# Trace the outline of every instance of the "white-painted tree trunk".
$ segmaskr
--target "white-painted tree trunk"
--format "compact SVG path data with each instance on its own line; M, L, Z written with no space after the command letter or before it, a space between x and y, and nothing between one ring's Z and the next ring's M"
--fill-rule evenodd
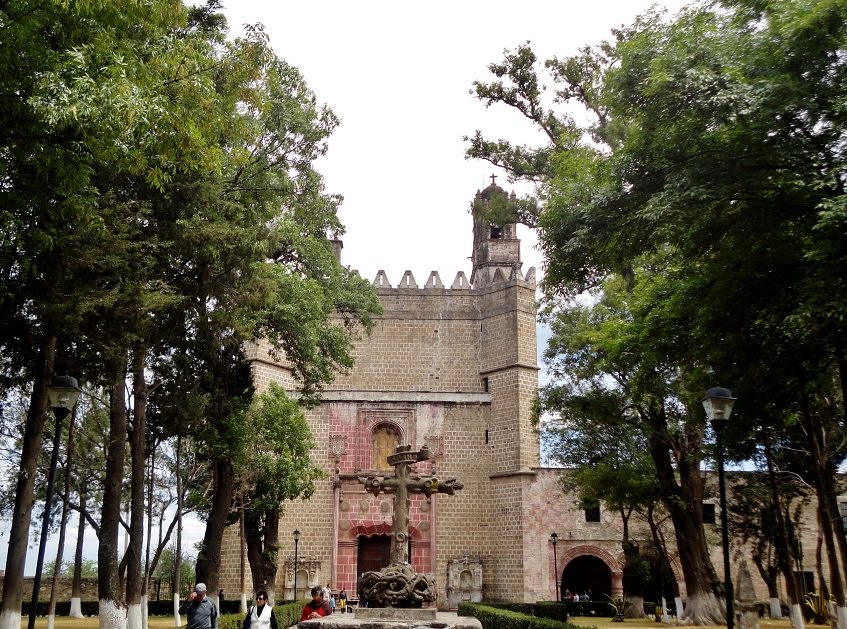
M21 613L19 609L16 611L4 609L0 615L0 629L20 629L21 625Z
M48 614L47 621L47 629L55 629L55 614L51 614L53 615Z
M782 619L782 613L780 601L778 598L769 598L769 614L771 619Z
M128 604L127 611L127 629L142 629L142 622L141 605L138 603Z
M248 609L247 604L247 596L246 592L242 592L241 595L241 612L242 614L246 614Z
M675 605L675 609L677 618L678 618L683 614L684 608L683 600L679 595L674 598Z
M677 609L677 621L679 625L697 625L704 626L725 624L726 612L723 600L719 598L712 592L688 596L687 605L683 613L680 613Z
M664 625L669 625L670 621L670 617L668 612L667 601L663 595L662 599L662 621Z
M115 600L99 599L99 629L127 629L127 610L116 605Z
M836 616L837 620L837 625L838 629L847 629L847 607L837 607L837 612Z
M179 593L175 593L173 599L174 605L173 609L175 626L174 626L178 628L182 626L181 623L181 617L179 613L180 602Z
M142 629L148 629L148 598L147 594L143 594L141 598L141 603L142 625Z
M791 623L794 629L804 629L805 623L802 612L802 609L799 603L794 603L796 604L791 605L789 614Z
M77 618L82 618L83 616L81 609L81 597L72 597L70 601L70 617Z

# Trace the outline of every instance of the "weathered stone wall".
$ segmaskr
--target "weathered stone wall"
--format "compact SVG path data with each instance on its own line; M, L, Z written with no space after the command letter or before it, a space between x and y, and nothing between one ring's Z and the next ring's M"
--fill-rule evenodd
M504 476L492 482L491 474L509 474L538 464L538 438L531 425L531 404L537 388L534 282L518 278L493 284L481 291L470 288L460 273L451 289L437 288L441 279L431 274L428 288L414 288L414 278L407 272L403 288L388 288L384 277L375 282L384 311L370 336L363 336L354 349L355 368L327 387L322 405L306 414L317 441L312 458L336 477L320 482L311 500L286 504L282 529L280 566L293 563L293 529L301 530L297 559L307 558L320 566L313 580L356 591L356 536L387 530L392 516L391 499L363 494L356 474L375 468L370 458L373 426L390 423L401 434L400 441L418 448L426 443L436 454L433 462L417 466L418 472L458 478L466 488L454 496L436 496L412 508L412 562L418 569L437 573L442 597L448 561L466 553L491 558L485 574L486 585L497 598L509 599L522 589L521 515L521 476ZM265 345L250 348L257 385L262 390L273 381L292 389L291 372L273 359ZM229 528L220 585L227 591L240 589L240 548L236 527ZM280 570L276 585L278 594L290 588L285 570Z
M465 488L454 496L416 497L410 514L411 560L417 570L435 572L442 603L449 562L469 555L482 561L483 596L488 600L534 601L554 599L557 579L571 560L588 554L603 561L612 574L612 594L622 595L620 542L622 530L619 514L601 508L601 523L586 522L576 496L563 496L559 483L563 470L539 468L539 438L532 421L532 404L538 388L535 272L520 273L520 247L513 226L504 225L501 238L493 238L490 227L477 221L474 228L472 287L461 271L448 289L434 271L421 288L408 270L395 288L383 271L373 281L385 314L376 318L372 335L360 337L353 350L355 367L327 387L322 404L306 413L317 442L312 459L327 470L329 478L319 483L311 500L286 503L280 542L280 570L275 588L278 598L293 596L294 546L290 531L300 530L298 589L329 582L355 596L359 536L384 535L390 528L393 508L389 497L366 495L356 477L374 469L372 441L375 427L392 426L402 443L417 449L426 443L436 455L432 461L417 466L418 473L459 478ZM275 381L290 391L298 386L285 362L274 359L265 344L248 348L259 390ZM237 526L228 529L220 584L227 592L240 590L240 547ZM720 574L722 562L719 525L706 525L713 561ZM814 507L808 507L802 527L804 549L815 548ZM631 536L649 539L649 530L635 518L630 523ZM556 567L549 535L555 530L559 536ZM764 599L766 591L758 574L753 574L757 594ZM491 185L477 199L501 190ZM673 546L673 531L667 530L667 538ZM679 565L675 567L684 593Z
M82 590L81 601L98 601L98 587L96 578L84 578L82 581ZM23 608L28 609L31 601L34 581L34 577L24 577L23 580L22 592ZM58 590L57 601L69 601L72 593L72 581L69 579L60 579L58 583ZM52 576L45 575L42 579L39 597L40 602L49 602L51 593L52 581ZM5 578L5 575L0 575L0 590L2 590Z

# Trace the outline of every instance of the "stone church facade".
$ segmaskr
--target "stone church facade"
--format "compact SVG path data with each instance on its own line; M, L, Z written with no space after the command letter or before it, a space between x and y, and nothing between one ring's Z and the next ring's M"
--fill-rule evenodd
M539 438L532 421L532 407L538 386L535 269L523 270L516 225L492 226L477 220L473 229L471 278L460 271L448 287L434 271L421 286L409 270L395 287L381 270L373 282L385 313L376 319L375 331L355 344L355 367L326 388L320 405L306 413L317 443L312 457L329 473L309 500L286 503L281 532L276 599L293 599L296 570L297 598L305 597L310 586L329 583L355 597L358 575L387 565L392 509L391 497L368 495L357 477L389 470L384 458L399 444L430 448L434 456L415 469L443 480L456 477L465 487L454 495L413 496L410 517L410 560L416 570L436 574L439 608L454 608L460 600L538 601L555 599L557 586L622 595L621 522L616 513L589 513L558 488L562 470L541 467ZM273 381L292 391L297 389L291 371L260 346L250 349L255 379L261 391ZM237 526L227 529L220 583L227 593L240 591L242 555ZM476 196L482 202L505 191L494 183ZM721 566L720 546L715 542L715 566ZM295 566L294 529L300 532ZM552 532L559 534L556 549L549 539ZM250 571L244 577L250 591ZM760 597L768 595L760 583Z

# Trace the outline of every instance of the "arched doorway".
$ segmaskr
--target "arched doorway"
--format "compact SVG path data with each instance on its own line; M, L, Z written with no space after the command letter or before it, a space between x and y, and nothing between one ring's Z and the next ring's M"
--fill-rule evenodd
M580 595L589 590L592 600L605 600L604 594L612 596L612 578L611 571L604 561L594 555L581 555L571 560L566 566L562 575L561 592L569 590Z
M390 564L390 536L386 535L374 535L369 537L360 536L358 542L357 578L361 576L364 572L373 571L378 571Z

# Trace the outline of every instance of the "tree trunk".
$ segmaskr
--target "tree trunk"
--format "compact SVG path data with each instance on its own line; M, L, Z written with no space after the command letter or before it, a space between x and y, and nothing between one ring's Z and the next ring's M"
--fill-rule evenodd
M771 619L781 619L782 615L779 600L777 577L779 573L779 569L769 563L766 565L760 553L754 552L751 558L768 590L769 601L769 615Z
M663 583L666 579L671 587L677 606L681 600L679 584L670 561L666 541L664 535L654 517L654 511L651 506L648 510L648 523L654 543L655 544L659 554L660 569ZM662 591L662 597L664 597L664 591Z
M847 607L845 607L845 593L839 565L839 556L834 538L833 522L840 515L831 512L827 491L827 483L826 478L829 472L829 458L825 449L824 429L821 425L816 413L810 410L807 397L804 391L801 395L801 416L806 428L810 448L813 476L818 500L819 518L819 528L823 538L829 564L831 593L835 600L838 629L847 629Z
M703 483L698 458L693 454L699 451L702 441L702 435L689 431L686 451L673 462L670 455L671 440L662 436L667 435L667 426L662 412L652 412L648 415L653 428L650 445L651 455L656 466L661 495L665 506L670 514L674 526L680 562L688 595L688 603L684 611L677 610L679 622L683 624L712 625L725 623L725 602L715 594L719 591L719 582L708 552L702 518Z
M626 598L628 604L624 606L624 618L641 618L646 616L644 612L644 603L645 575L642 570L643 564L640 554L640 547L629 538L629 520L633 511L626 512L622 508L620 514L623 523L622 546L624 554L623 578L623 587Z
M81 609L82 584L82 571L84 540L84 535L86 522L87 498L87 491L83 485L78 489L79 499L79 519L75 552L74 569L70 609L70 616L76 618L80 618L84 617Z
M792 567L791 558L790 543L787 526L783 511L773 460L770 438L766 436L764 446L772 504L775 510L776 530L776 537L775 541L777 565L785 581L787 595L789 607L798 605L802 608L803 603L802 596L802 589L799 585L796 574Z
M235 487L235 477L232 462L228 459L213 459L212 464L214 477L212 505L207 519L205 532L202 547L198 555L196 567L196 581L205 583L208 591L217 592L219 585L219 578L222 541L229 514L231 510Z
M182 436L177 434L176 454L175 458L176 464L177 506L177 531L176 548L174 560L174 573L172 579L172 588L173 608L175 627L181 627L181 617L178 611L180 604L181 578L182 550L183 510L183 491L181 458Z
M56 342L56 336L51 336L45 340L42 346L38 366L35 374L29 408L24 429L23 442L19 471L17 476L14 508L10 527L5 574L0 611L0 629L20 629L23 578L27 551L28 537L34 500L34 487L37 460L40 452L48 402L47 388L52 379Z
M132 366L133 388L133 419L130 435L131 473L130 496L130 525L129 544L127 550L127 629L142 629L143 619L141 600L143 592L142 561L144 529L146 474L146 423L147 387L144 375L146 352L146 345L142 343L133 352Z
M150 558L152 539L153 509L154 481L155 469L156 439L151 436L150 441L149 464L149 473L147 476L147 510L146 514L147 520L145 552L145 559L142 589L142 608L143 612L142 621L142 625L143 629L148 629L148 624L147 603L150 586L151 565ZM160 542L163 522L160 520L159 528Z
M55 612L58 595L58 588L62 570L66 530L69 511L69 505L71 489L71 480L74 452L74 414L71 413L68 428L68 441L66 459L63 499L63 503L56 558L51 586L51 592L48 613L48 629L53 629L55 625Z
M104 481L98 554L98 574L99 628L104 629L124 629L126 625L126 610L120 585L118 555L119 557L119 532L121 512L122 485L125 469L125 451L127 436L127 416L125 386L126 366L126 358L119 361L112 380L110 400L110 424L109 441L106 454L106 472Z
M258 516L248 517L245 523L247 554L252 576L254 591L263 590L267 591L271 600L275 600L275 586L278 567L279 540L279 526L280 512L278 508Z

